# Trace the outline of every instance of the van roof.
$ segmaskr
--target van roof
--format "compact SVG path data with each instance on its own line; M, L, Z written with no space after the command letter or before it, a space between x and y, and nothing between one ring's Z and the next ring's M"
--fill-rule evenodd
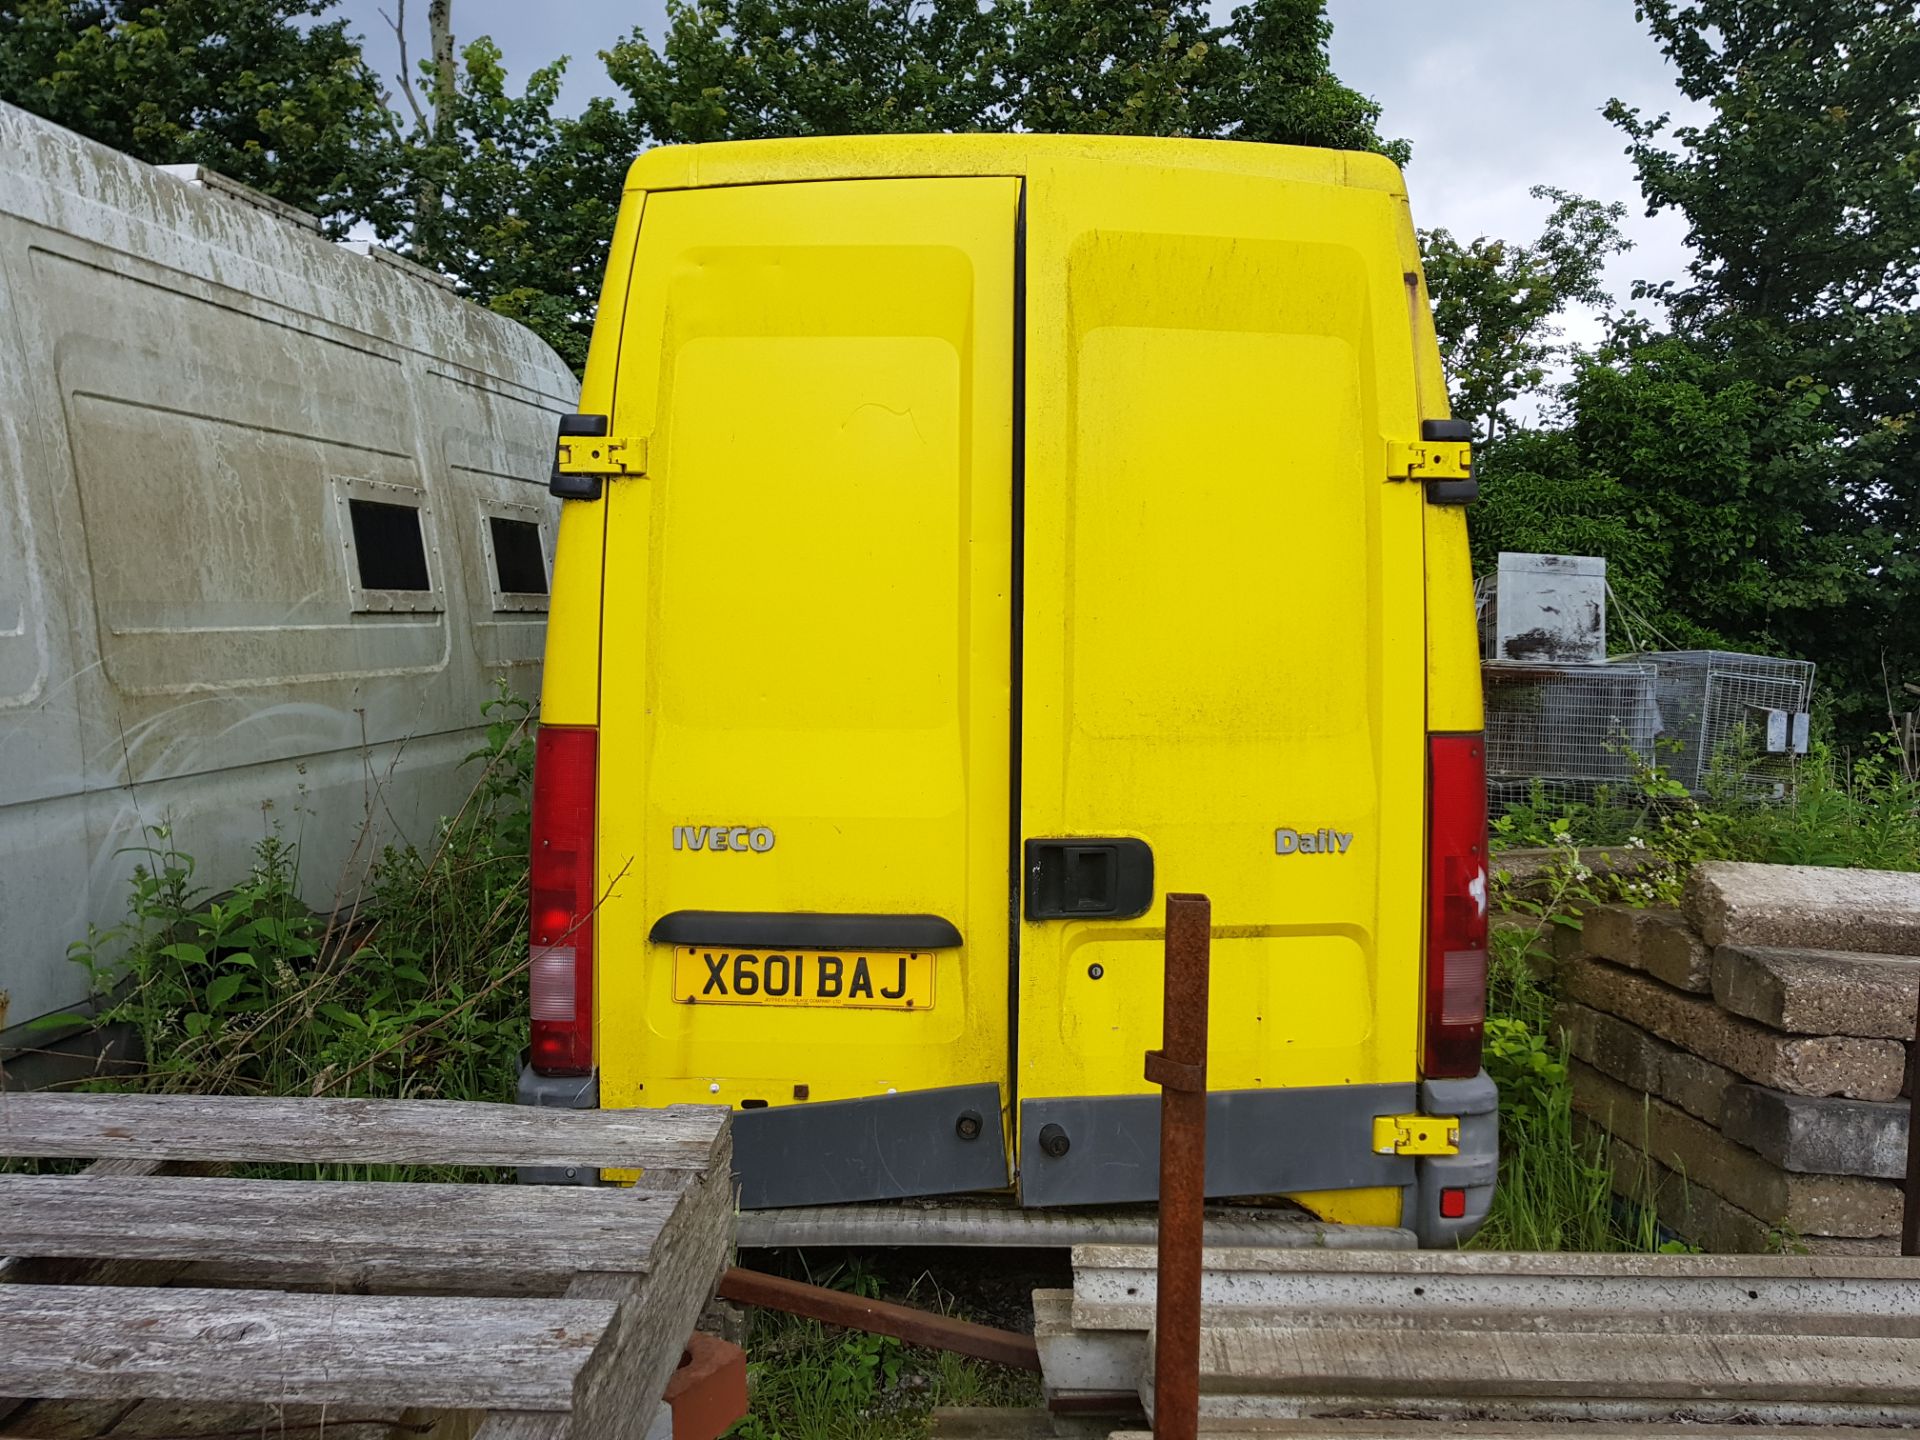
M1250 179L1342 186L1384 192L1405 200L1402 172L1392 161L1378 154L1227 140L1057 134L962 134L857 135L853 136L735 141L658 147L642 153L630 168L625 188L642 191L837 179L1028 174L1086 167L1132 166L1236 174Z

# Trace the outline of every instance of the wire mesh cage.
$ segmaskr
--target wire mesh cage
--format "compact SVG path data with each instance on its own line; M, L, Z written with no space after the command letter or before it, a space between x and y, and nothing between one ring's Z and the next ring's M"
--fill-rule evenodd
M1491 661L1482 666L1490 797L1497 811L1539 790L1558 798L1590 799L1600 787L1632 781L1637 769L1652 763L1661 718L1654 695L1659 672L1650 664L1526 664Z
M1815 665L1811 662L1732 652L1710 651L1645 652L1620 663L1637 668L1651 667L1657 674L1655 693L1660 716L1660 762L1669 774L1695 794L1703 794L1713 781L1750 794L1777 795L1790 777L1792 757L1806 752Z

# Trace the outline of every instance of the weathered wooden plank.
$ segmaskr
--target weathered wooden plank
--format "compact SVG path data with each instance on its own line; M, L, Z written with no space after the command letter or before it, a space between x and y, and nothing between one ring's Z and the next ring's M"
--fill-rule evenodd
M648 1267L653 1247L677 1200L674 1193L569 1187L226 1179L0 1176L0 1247L15 1256L84 1257L125 1260L258 1262L291 1268L307 1278L377 1286L386 1275L476 1276L510 1289L563 1288L575 1271Z
M677 1208L655 1247L652 1267L646 1274L584 1273L569 1286L568 1298L610 1300L619 1304L618 1316L580 1384L573 1433L576 1440L644 1440L656 1407L724 1267L730 1262L735 1199L728 1162L706 1176L690 1179L677 1195ZM725 1160L730 1162L730 1137L723 1142ZM475 1440L498 1440L485 1432Z
M17 1400L9 1403L17 1407L7 1415L0 1431L9 1437L16 1436L30 1437L34 1440L89 1440L106 1434L119 1421L139 1408L140 1402L124 1400L100 1401L68 1400Z
M685 1171L703 1170L713 1165L729 1111L720 1106L672 1106L656 1109L577 1111L474 1102L116 1094L54 1094L31 1092L0 1095L0 1154L46 1158L99 1157L162 1160L423 1165L572 1166Z
M495 1411L487 1416L474 1435L473 1440L570 1440L572 1421L570 1416L545 1413Z
M132 1408L105 1433L101 1440L411 1440L432 1430L432 1424L414 1425L403 1422L403 1417L414 1413L399 1407L277 1405L262 1403L196 1404L148 1400Z
M0 1310L0 1393L63 1398L188 1400L206 1403L271 1398L279 1403L565 1411L575 1406L575 1386L615 1317L615 1305L590 1299L517 1300L319 1295L173 1289L147 1290L21 1285L10 1289Z
M0 1224L0 1284L26 1283L71 1285L92 1284L149 1285L170 1283L184 1267L175 1263L127 1262L88 1257L39 1259L4 1254L5 1226ZM82 1178L131 1178L181 1170L203 1171L203 1166L173 1166L154 1160L119 1159L94 1161L82 1174ZM0 1420L18 1408L36 1403L29 1399L0 1395Z
M431 1412L392 1407L279 1405L267 1403L204 1404L166 1401L108 1402L55 1400L28 1402L0 1428L3 1440L424 1440L466 1440L442 1429L440 1416L462 1417L472 1412Z

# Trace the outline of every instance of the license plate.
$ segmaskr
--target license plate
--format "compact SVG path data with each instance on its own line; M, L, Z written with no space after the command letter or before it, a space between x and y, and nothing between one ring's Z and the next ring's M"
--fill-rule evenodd
M741 951L714 947L675 946L674 999L680 1003L900 1009L930 1009L934 1002L934 953L926 952Z

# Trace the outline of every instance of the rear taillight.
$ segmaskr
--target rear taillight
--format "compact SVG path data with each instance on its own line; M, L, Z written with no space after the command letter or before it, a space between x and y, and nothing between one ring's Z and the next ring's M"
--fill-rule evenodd
M1488 884L1485 755L1482 735L1431 735L1430 740L1428 850L1429 857L1425 1027L1423 1073L1430 1078L1470 1077L1480 1070L1487 986Z
M593 1068L593 951L595 888L594 850L597 735L592 727L542 726L537 733L531 820L531 1024L530 1063L536 1072L551 1075L585 1075Z

